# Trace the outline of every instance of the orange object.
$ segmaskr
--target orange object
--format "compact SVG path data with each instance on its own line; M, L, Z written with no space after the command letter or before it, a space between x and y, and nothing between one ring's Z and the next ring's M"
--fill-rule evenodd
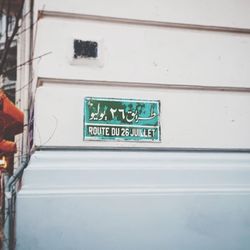
M1 89L0 91L0 139L7 136L12 136L21 133L23 130L24 115L22 111L17 108L8 98Z
M9 0L7 1L3 1L2 6L2 10L6 15L8 11L10 16L11 14L12 16L16 15L16 14L21 7L22 5L23 0Z
M16 143L11 141L3 140L1 140L0 143L0 152L7 154L14 153L16 153Z

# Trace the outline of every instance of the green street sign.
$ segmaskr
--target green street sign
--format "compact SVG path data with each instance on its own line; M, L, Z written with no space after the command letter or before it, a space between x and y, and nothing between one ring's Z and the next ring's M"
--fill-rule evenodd
M123 99L108 98L86 97L84 100L84 140L110 140L141 141L160 142L160 101L145 100Z

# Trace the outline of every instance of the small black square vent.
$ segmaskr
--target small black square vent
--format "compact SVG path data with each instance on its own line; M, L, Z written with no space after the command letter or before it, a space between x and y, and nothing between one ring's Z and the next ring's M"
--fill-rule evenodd
M97 58L98 54L98 43L94 41L90 41L76 40L75 38L74 43L74 57L75 59L80 58Z

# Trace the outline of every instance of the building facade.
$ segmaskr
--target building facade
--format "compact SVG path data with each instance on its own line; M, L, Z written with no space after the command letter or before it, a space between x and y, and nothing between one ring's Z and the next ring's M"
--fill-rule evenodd
M248 249L249 244L250 168L250 109L250 59L250 19L248 13L249 5L248 1L174 1L170 0L98 1L58 1L26 1L25 11L30 14L25 16L19 41L18 62L27 62L18 71L19 96L17 104L26 112L26 130L20 138L21 157L27 155L31 157L23 177L21 190L17 193L16 222L16 249L209 249Z

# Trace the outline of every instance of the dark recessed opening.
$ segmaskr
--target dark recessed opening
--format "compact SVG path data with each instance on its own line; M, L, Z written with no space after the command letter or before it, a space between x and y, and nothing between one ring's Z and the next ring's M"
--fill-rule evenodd
M75 38L74 43L74 57L75 59L80 58L97 58L98 54L98 43L94 41L90 41L76 40Z

